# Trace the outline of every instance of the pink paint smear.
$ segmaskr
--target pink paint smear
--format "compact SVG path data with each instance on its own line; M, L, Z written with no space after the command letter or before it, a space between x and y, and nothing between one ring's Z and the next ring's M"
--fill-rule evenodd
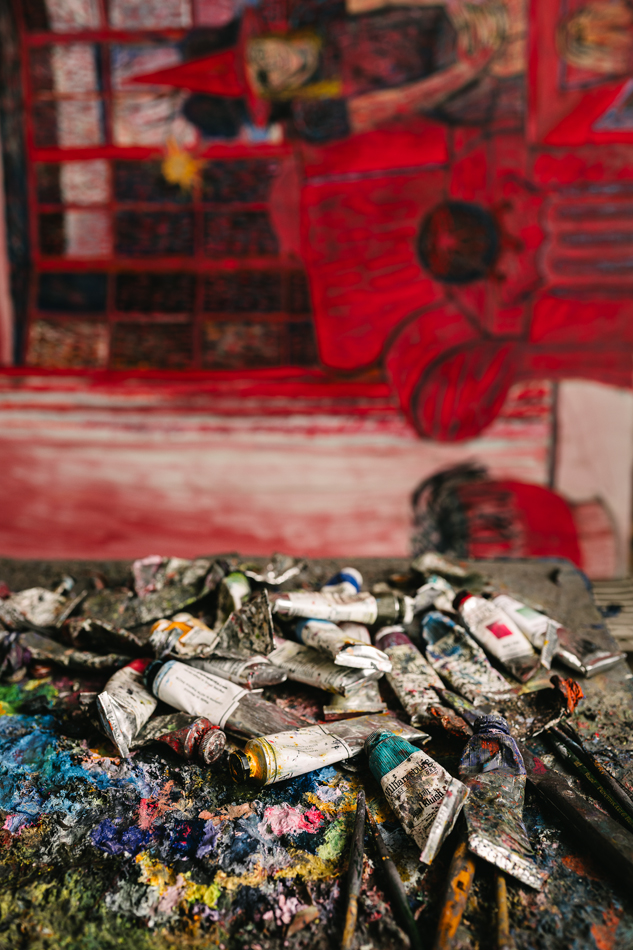
M266 807L263 818L258 827L261 833L268 836L296 835L305 832L314 834L318 831L323 820L323 815L314 805L304 813L301 809L285 804Z

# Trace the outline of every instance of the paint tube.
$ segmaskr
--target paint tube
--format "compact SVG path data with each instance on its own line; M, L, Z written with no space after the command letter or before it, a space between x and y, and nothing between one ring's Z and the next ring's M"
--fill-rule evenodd
M130 744L153 713L157 704L156 698L143 685L143 673L152 661L139 659L133 661L113 675L106 684L105 690L96 699L98 715L105 733L113 742L120 754L125 757L129 754Z
M208 658L194 658L186 661L189 665L224 678L249 690L264 688L282 683L287 680L287 673L270 662L267 657L259 656L253 656L245 659L220 657L215 656Z
M353 622L370 626L377 624L384 625L401 622L410 623L413 618L413 599L392 591L376 595L366 592L359 592L354 595L332 592L293 591L295 592L272 594L273 612L282 618L304 618L326 620L334 623Z
M444 557L444 556L436 552L427 552L415 558L411 564L411 568L418 573L426 575L437 574L462 580L470 576L471 572L465 567Z
M290 680L319 688L329 693L339 693L343 696L348 696L367 681L379 679L383 674L375 670L359 669L351 669L335 665L331 658L318 651L294 642L275 638L276 649L268 657L273 664L286 671Z
M108 622L87 617L72 618L65 624L64 629L73 644L80 648L86 645L90 650L105 651L109 649L114 645L123 649L128 653L144 656L151 650L146 638L124 628Z
M445 579L436 575L432 575L426 583L417 590L414 600L414 611L416 614L421 613L429 609L429 607L434 607L438 610L448 612L452 612L452 605L456 591Z
M250 737L305 725L305 721L293 713L254 695L244 688L218 676L174 660L155 661L147 668L145 679L147 687L158 698L174 708L197 717L204 717L213 724L234 734Z
M17 640L24 653L27 662L36 661L47 663L52 663L68 668L80 670L104 670L119 669L130 663L131 657L118 654L101 655L87 651L75 650L32 631L28 631L18 634Z
M62 583L59 588L54 591L39 587L30 588L14 593L0 602L0 618L8 627L18 630L23 630L31 628L46 629L55 627L63 614L63 620L68 614L66 609L68 601L64 594L67 590L67 586Z
M130 749L137 749L156 741L166 744L186 760L198 759L199 764L210 765L220 757L226 745L226 734L210 723L208 719L181 712L177 712L161 716L150 718L130 745Z
M510 699L515 693L515 689L490 663L483 650L467 632L452 619L438 612L429 612L424 618L422 624L422 634L426 643L426 655L430 664L439 675L451 688L477 705L487 700L497 701Z
M492 602L502 609L506 615L510 617L536 650L541 653L541 663L546 669L550 669L553 658L558 652L559 643L557 629L561 626L543 613L538 611L508 595L503 594L494 597Z
M407 833L421 849L420 860L426 864L430 864L453 827L468 794L467 788L427 754L407 741L384 730L379 730L368 737L365 746L371 772L380 783L386 798Z
M443 683L421 652L414 645L404 631L403 626L383 627L375 637L375 641L384 651L391 661L392 669L387 675L388 681L405 711L411 716L415 716L417 712L435 704L439 706L441 702L435 688L443 688Z
M202 621L188 613L184 612L176 614L173 618L158 620L152 627L149 642L154 653L159 659L171 653L180 657L194 657L211 655L218 641L218 635Z
M274 634L271 607L267 590L261 590L239 609L232 612L218 630L215 653L225 656L246 658L254 654L268 655L274 648L273 638Z
M388 656L372 645L355 639L331 621L312 619L303 619L298 621L295 627L295 636L298 641L330 657L335 665L353 668L376 670L380 672L388 672L392 669Z
M470 851L538 891L549 875L536 866L523 820L526 772L522 756L505 719L494 714L479 717L474 726L474 734L465 748L460 765L459 773L470 793L464 809L468 831L468 844Z
M362 575L359 571L352 567L344 567L326 582L321 588L321 592L334 592L344 594L355 594L361 591L363 580Z
M229 767L234 780L240 782L250 779L261 785L268 785L346 760L361 752L367 737L377 729L389 735L403 735L419 742L428 738L425 733L411 727L386 714L379 714L375 716L366 716L269 735L247 742L244 751L238 750L232 753L229 759Z
M250 582L246 575L239 571L232 571L221 581L220 590L225 590L230 600L231 606L230 611L240 609L251 594L251 587Z
M332 721L355 715L369 714L386 710L388 705L382 700L377 681L367 680L346 697L339 694L334 694L331 699L329 705L323 707L323 714L325 721ZM352 623L341 623L339 628L353 638L371 646L371 637L367 628L363 625Z
M466 591L460 591L456 596L453 605L462 618L472 636L516 678L522 682L526 681L537 671L540 661L530 643L513 621L498 607L484 598L472 595Z
M291 556L275 553L264 570L251 568L243 564L243 572L248 578L269 586L278 586L299 575L306 566L306 562L297 560Z

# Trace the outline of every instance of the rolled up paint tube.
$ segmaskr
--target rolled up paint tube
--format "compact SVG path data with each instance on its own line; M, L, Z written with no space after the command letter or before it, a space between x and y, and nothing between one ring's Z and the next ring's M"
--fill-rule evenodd
M499 661L519 682L526 682L537 670L540 664L540 659L533 649L529 641L510 617L492 602L461 590L455 597L453 605L464 621L468 630L484 649Z
M287 673L270 662L269 658L262 656L254 656L243 659L238 658L214 657L205 658L195 658L186 660L187 664L226 679L249 690L264 688L282 683L287 680Z
M356 569L352 567L344 567L334 575L321 587L321 591L334 592L344 594L355 594L361 591L363 580L362 574Z
M384 650L392 664L391 672L387 673L387 679L403 708L409 715L414 724L425 727L434 725L438 717L438 711L443 705L437 690L443 688L442 681L423 655L411 641L404 631L402 626L383 627L376 636L375 643ZM446 707L439 715L446 717L445 727L458 735L470 734L465 730L463 721L451 710Z
M152 626L149 644L158 658L171 654L181 657L189 657L210 656L219 639L218 634L212 630L202 621L187 612L177 613L172 619L160 619Z
M326 655L338 666L362 669L376 670L380 672L390 672L391 664L387 655L372 645L351 636L338 626L330 621L326 621L306 618L298 621L295 627L295 634L297 641Z
M490 663L484 651L479 645L466 631L451 618L433 610L425 616L422 623L422 634L426 644L426 658L439 676L455 691L477 705L487 701L497 701L510 699L515 695L517 687L513 687Z
M526 778L526 771L522 756L504 718L496 715L483 715L473 725L474 732L463 753L459 771L460 777L467 786L470 794L464 810L468 831L468 845L471 852L531 887L540 890L549 875L537 867L523 821L523 812Z
M576 673L589 677L605 671L625 657L624 653L608 650L592 641L584 632L578 635L547 615L507 595L499 595L493 599L515 622L532 644L541 651L542 663L549 669L551 665L551 660L554 656Z
M146 688L143 681L143 674L152 661L139 659L133 661L113 675L106 684L105 690L98 695L96 702L98 715L105 734L112 740L120 754L125 757L129 755L131 744L156 708L157 700Z
M159 742L167 745L186 760L198 759L199 764L207 766L216 761L222 753L226 744L226 736L219 728L213 725L205 717L196 717L181 711L151 718L145 725L130 745L131 749L140 748L154 742Z
M174 708L192 715L208 719L212 724L238 736L251 737L306 725L306 721L293 713L280 707L225 679L175 660L169 660L165 662L155 661L147 668L145 678L147 686L155 696Z
M315 725L253 739L246 744L244 751L236 750L229 756L229 768L236 782L251 780L260 785L268 785L334 764L350 758L361 752L368 736L377 730L389 735L400 735L419 742L429 739L425 733L396 719L388 714L378 714L374 716L363 716L331 723Z
M379 679L383 674L377 670L365 669L351 669L335 665L331 658L312 648L280 638L275 638L275 649L268 657L274 665L286 671L290 680L319 688L327 692L348 696L368 681Z
M283 618L303 618L327 620L337 624L343 622L354 622L370 626L401 622L410 623L413 618L413 599L396 592L384 593L376 596L367 592L352 594L324 591L315 593L307 591L272 594L271 599L274 613Z
M371 734L364 743L372 774L380 783L386 798L406 832L421 849L420 862L431 864L442 844L452 829L468 795L468 789L426 753L418 749L404 738L381 729Z

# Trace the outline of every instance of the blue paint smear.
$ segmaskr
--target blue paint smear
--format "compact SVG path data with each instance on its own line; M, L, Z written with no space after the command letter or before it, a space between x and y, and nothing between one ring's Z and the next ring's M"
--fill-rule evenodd
M135 825L126 827L120 819L111 820L105 819L91 831L90 836L94 845L101 850L112 855L118 855L125 853L134 856L146 848L151 838L150 831L141 829Z

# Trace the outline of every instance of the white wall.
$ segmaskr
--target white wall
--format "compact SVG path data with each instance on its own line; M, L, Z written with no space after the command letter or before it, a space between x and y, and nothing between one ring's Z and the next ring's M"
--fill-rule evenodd
M565 381L559 385L557 418L558 428L555 488L571 501L578 502L597 497L605 503L614 521L618 536L618 573L627 573L629 543L631 527L631 501L633 477L633 392L595 383L580 381Z

